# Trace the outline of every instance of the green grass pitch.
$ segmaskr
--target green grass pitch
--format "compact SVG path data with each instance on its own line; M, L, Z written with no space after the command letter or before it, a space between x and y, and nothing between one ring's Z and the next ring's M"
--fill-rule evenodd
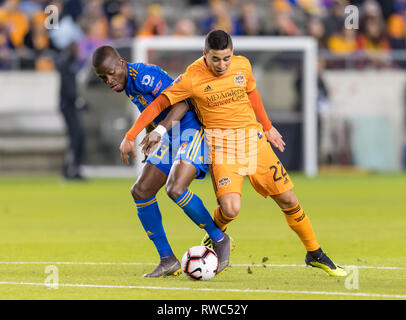
M304 267L305 250L298 238L288 227L280 210L271 199L265 199L255 193L247 180L244 185L240 216L227 229L237 244L231 256L232 267L209 282L189 281L185 275L158 279L143 279L142 274L153 269L158 260L153 244L146 236L137 217L135 206L129 194L133 179L92 179L83 183L67 183L55 176L21 177L0 177L0 299L254 299L406 299L406 222L405 197L406 175L386 175L322 174L313 180L294 173L295 191L301 204L310 218L322 247L335 262L347 266L358 266L351 270L349 278L334 278L315 268ZM157 195L168 237L175 253L180 260L187 248L199 244L204 232L193 224L162 191ZM213 213L216 203L210 179L192 183L191 189L202 198L209 210ZM56 278L59 285L56 289L45 287L46 282L53 283Z

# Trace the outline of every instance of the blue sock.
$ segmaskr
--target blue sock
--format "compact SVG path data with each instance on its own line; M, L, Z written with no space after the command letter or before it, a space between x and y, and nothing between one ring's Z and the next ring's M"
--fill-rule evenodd
M173 252L170 246L165 233L162 222L162 216L158 206L155 196L145 200L134 200L137 207L138 216L141 222L143 227L147 234L150 240L152 240L161 258L171 256Z
M186 189L182 195L174 201L176 204L183 209L186 214L190 217L193 222L201 228L204 228L210 237L213 241L217 241L221 240L225 236L222 232L215 224L210 214L204 205L201 199L190 190Z

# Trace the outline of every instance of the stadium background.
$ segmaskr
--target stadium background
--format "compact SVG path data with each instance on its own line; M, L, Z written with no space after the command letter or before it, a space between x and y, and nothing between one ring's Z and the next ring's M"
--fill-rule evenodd
M405 120L404 103L406 54L405 25L405 1L335 1L331 0L286 1L282 0L268 1L123 1L26 1L9 0L0 2L0 81L2 85L0 147L2 157L0 172L49 171L55 172L60 169L67 143L64 124L60 112L58 58L68 50L71 42L77 43L77 80L79 89L76 105L81 108L85 132L83 165L119 166L121 161L116 149L125 131L133 121L133 109L123 97L107 91L92 72L89 59L94 49L103 44L114 44L126 59L132 60L132 46L137 37L172 36L181 37L203 35L213 28L223 28L235 36L267 36L284 37L308 36L314 38L318 45L318 77L317 114L319 126L318 153L319 165L349 166L378 171L400 171L404 168ZM303 170L301 132L303 118L301 69L302 53L280 51L250 56L254 69L260 70L257 82L270 118L283 133L290 147L285 154L278 154L290 170ZM186 65L200 55L200 51L184 54L181 50L173 54L162 54L152 61L161 65L174 77L181 73ZM359 6L358 29L344 28L345 8L350 4ZM58 29L47 29L45 7L56 4L58 11Z
M103 1L99 0L35 1L0 0L0 213L1 219L0 240L3 244L0 254L0 297L7 299L91 298L198 299L359 298L405 298L405 217L404 202L405 170L406 0L374 1L317 0L199 1L188 0L158 1ZM132 48L140 37L173 36L186 42L189 36L204 36L211 28L222 28L235 36L289 38L306 36L316 40L318 48L317 88L318 155L319 175L315 178L303 177L303 97L301 76L303 52L249 52L258 87L270 118L283 135L288 147L284 154L279 154L296 183L296 191L321 240L335 259L347 265L360 265L360 290L352 291L344 287L344 280L331 280L323 274L302 270L303 249L284 221L277 207L270 207L269 200L262 199L247 185L244 189L244 206L238 221L230 228L238 242L233 257L234 268L217 281L195 285L198 295L173 291L136 290L157 285L139 276L152 267L157 258L137 219L129 190L136 177L134 167L126 168L121 162L118 147L124 134L134 121L134 108L124 95L111 92L93 73L89 60L94 49L103 44L113 44L127 60L133 59ZM77 45L76 77L78 94L72 107L77 108L83 121L84 143L82 167L86 182L66 181L61 174L64 159L69 158L69 139L60 109L60 83L63 76L58 70L58 63L72 47L71 42ZM158 196L164 214L165 228L178 256L189 246L195 245L202 236L163 193ZM30 283L45 283L44 267L49 262L59 266L61 283L82 283L136 286L119 292L114 289L67 288L53 291L30 287ZM174 78L192 61L201 55L201 50L186 53L180 48L176 53L150 51L149 60L164 66ZM216 205L209 178L191 186L212 211ZM347 5L356 5L359 10L359 29L344 28ZM43 11L50 4L59 9L58 29L46 29L47 14ZM189 281L167 279L157 284L163 287L191 287ZM231 289L258 289L249 293L227 292ZM221 288L215 296L204 288ZM123 179L104 179L97 176L119 177Z

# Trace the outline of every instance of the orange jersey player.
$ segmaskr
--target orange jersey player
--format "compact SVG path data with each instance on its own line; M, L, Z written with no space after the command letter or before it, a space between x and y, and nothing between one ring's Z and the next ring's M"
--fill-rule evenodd
M214 211L214 221L223 232L229 223L237 218L241 205L241 194L243 179L247 175L254 189L264 197L270 196L279 206L284 214L288 224L296 233L307 250L305 261L307 265L320 268L332 276L345 276L346 272L340 267L334 264L321 249L309 219L300 205L293 191L293 184L288 174L267 141L283 152L285 144L279 132L274 128L265 111L253 76L249 60L242 56L234 56L231 37L223 30L213 30L206 36L204 56L192 63L182 75L155 100L149 105L126 135L120 147L122 155L132 151L131 143L142 129L164 109L187 98L194 99L196 112L205 129L206 140L211 151L210 159L212 180L219 205Z

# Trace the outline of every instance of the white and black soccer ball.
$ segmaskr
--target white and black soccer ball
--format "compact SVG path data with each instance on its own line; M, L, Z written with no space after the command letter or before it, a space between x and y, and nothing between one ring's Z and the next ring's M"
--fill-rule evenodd
M183 256L181 263L182 269L185 274L191 279L196 280L210 280L215 277L218 269L218 258L215 252L211 248L204 246L195 246L188 249Z

